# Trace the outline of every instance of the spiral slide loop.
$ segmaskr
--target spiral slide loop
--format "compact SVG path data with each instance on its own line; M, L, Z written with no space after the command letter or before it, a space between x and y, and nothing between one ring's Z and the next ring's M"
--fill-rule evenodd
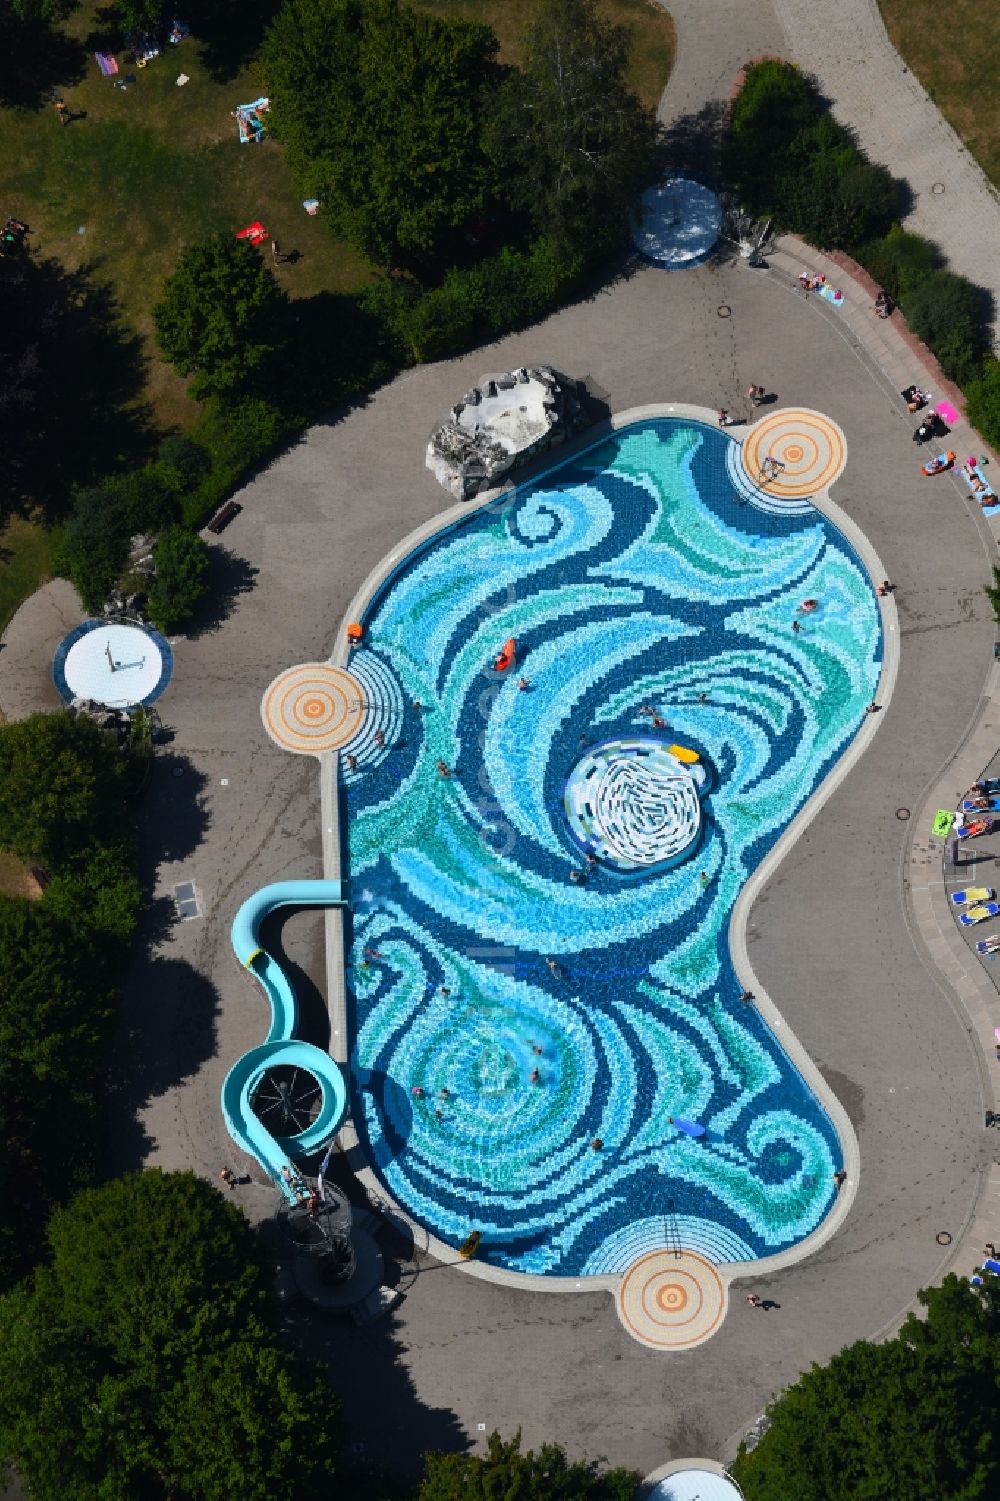
M340 881L307 880L276 883L261 888L243 903L232 922L231 943L237 958L259 981L271 1005L271 1022L265 1042L245 1052L230 1069L221 1089L221 1106L227 1129L235 1144L259 1161L291 1203L296 1201L296 1191L285 1172L295 1179L294 1164L316 1153L329 1142L342 1123L347 1107L346 1085L340 1066L321 1049L294 1038L297 1021L297 1000L290 982L280 965L259 943L259 930L268 913L282 906L330 906L347 904ZM300 1068L316 1079L321 1097L318 1111L302 1132L275 1138L253 1111L251 1102L267 1071L279 1067Z

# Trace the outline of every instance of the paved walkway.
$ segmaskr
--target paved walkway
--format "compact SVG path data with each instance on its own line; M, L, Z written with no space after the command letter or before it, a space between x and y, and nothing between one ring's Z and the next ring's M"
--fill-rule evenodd
M55 687L52 675L53 656L61 640L87 617L74 586L64 579L53 579L28 598L11 619L0 644L0 715L11 721L21 719L35 712L56 709L62 701Z
M675 128L679 119L700 114L718 119L739 68L754 57L769 54L785 57L816 77L838 118L852 129L873 161L883 163L909 187L913 203L903 223L940 246L950 266L990 293L1000 316L1000 197L888 40L875 0L840 0L834 5L817 5L814 0L667 0L678 34L678 58L658 111L662 122Z

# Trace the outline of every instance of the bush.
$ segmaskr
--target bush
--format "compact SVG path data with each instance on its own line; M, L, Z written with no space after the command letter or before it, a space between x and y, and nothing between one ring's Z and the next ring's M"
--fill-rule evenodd
M390 298L382 294L382 315L391 320L414 361L423 362L452 356L542 317L553 309L580 277L585 264L583 256L560 251L555 241L544 236L522 252L509 248L471 268L450 270L441 286L414 298L398 292Z
M830 115L824 115L790 141L786 161L778 166L780 190L774 211L776 216L809 240L825 248L846 249L888 230L897 209L898 197L895 182L885 168L870 163L856 147L845 130Z
M263 398L248 396L234 400L211 399L207 401L194 429L194 438L209 456L211 468L195 488L184 497L182 502L183 520L190 528L200 526L230 492L241 478L296 430L298 425L277 407Z
M921 236L905 231L896 223L884 237L864 244L855 251L856 258L894 302L900 303L930 271L938 266L940 258L935 247Z
M203 447L186 434L176 434L163 439L159 447L157 457L159 471L175 494L183 495L194 489L211 469L211 457Z
M1000 448L1000 363L994 356L987 356L982 365L981 373L969 382L966 388L966 414L970 422L989 443Z
M61 544L54 559L54 568L72 581L88 610L98 614L126 564L129 552L129 529L122 516L107 504L104 491L99 488L79 492L74 496L72 513L65 526Z
M155 532L176 520L179 509L167 471L157 463L123 475L109 477L99 485L75 494L57 560L57 569L72 579L89 611L98 612L120 577L128 559L130 538L138 533Z
M973 285L964 278L946 269L933 269L908 289L901 299L900 305L913 332L928 344L934 352L946 376L962 385L981 375L987 344L978 317L978 295Z
M205 590L205 577L209 563L208 549L202 539L195 533L181 526L168 528L158 539L153 553L156 573L148 598L148 613L151 620L161 631L170 632L193 613Z

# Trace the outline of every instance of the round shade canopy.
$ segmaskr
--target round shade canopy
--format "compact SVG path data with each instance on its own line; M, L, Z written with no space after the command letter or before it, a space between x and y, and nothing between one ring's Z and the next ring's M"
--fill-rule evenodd
M706 259L718 240L721 226L721 210L718 198L708 187L687 176L675 173L646 190L641 197L641 212L633 230L633 241L637 249L650 260L666 269L680 269L698 264Z
M706 1469L686 1469L676 1471L660 1481L646 1493L646 1501L743 1501L742 1491L727 1477Z
M147 626L91 620L78 627L65 638L56 651L53 666L53 676L57 689L65 700L81 699L93 701L110 708L131 708L152 703L165 690L172 672L173 660L170 646L160 633Z

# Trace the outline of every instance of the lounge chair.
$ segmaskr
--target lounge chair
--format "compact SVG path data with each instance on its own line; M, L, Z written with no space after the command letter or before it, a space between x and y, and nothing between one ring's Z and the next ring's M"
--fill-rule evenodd
M977 941L975 946L977 951L982 955L989 955L1000 951L1000 934L992 935L986 939Z
M995 813L1000 812L1000 795L992 793L986 798L987 807L983 808L980 801L975 798L966 798L962 800L961 811L967 813L974 813L987 811Z
M1000 903L992 901L974 906L968 910L960 913L959 918L960 924L965 927L973 926L989 918L1000 916Z
M950 902L957 907L968 907L994 898L996 892L990 887L973 887L950 893Z
M954 831L956 838L961 839L971 838L992 831L993 821L991 817L979 817L956 827Z

